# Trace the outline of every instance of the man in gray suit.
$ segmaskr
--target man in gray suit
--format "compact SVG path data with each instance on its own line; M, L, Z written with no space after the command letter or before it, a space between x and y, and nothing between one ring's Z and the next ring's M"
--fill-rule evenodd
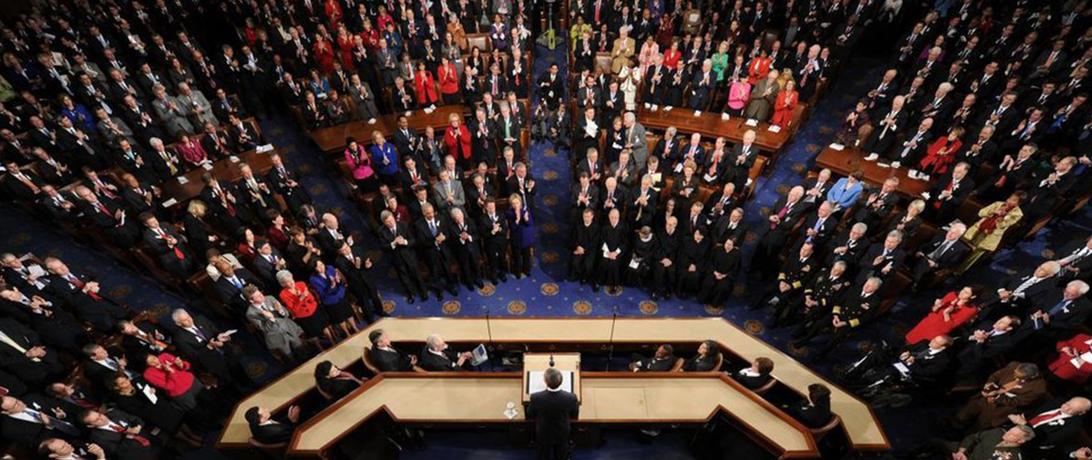
M177 101L172 96L168 95L164 86L157 84L153 88L154 97L152 105L158 118L162 121L173 138L177 138L181 133L190 133L194 131L193 126L187 118L191 111L191 107L184 106Z
M215 115L210 103L200 90L192 89L186 82L180 82L177 87L178 95L175 99L179 105L189 109L190 122L195 126L203 126L208 123L216 125L220 124Z
M249 301L245 316L263 335L268 349L282 356L291 358L294 351L299 350L302 346L301 336L304 331L290 317L289 312L274 297L266 297L257 286L247 285L243 290L243 295Z
M776 81L779 75L778 70L771 70L766 79L758 81L754 86L750 95L750 99L745 111L745 117L761 121L765 121L769 119L775 101L780 87Z
M446 214L452 207L462 208L465 204L465 194L461 183L451 177L450 171L446 169L442 169L439 174L439 179L433 186L433 193L438 211Z
M357 118L371 124L378 116L378 112L373 91L365 84L361 80L359 75L353 74L350 78L351 85L349 89L350 94L354 103Z
M637 120L634 112L630 111L624 114L623 119L623 125L626 130L625 134L626 138L626 147L630 149L633 160L639 169L645 166L648 155L648 151L645 128Z

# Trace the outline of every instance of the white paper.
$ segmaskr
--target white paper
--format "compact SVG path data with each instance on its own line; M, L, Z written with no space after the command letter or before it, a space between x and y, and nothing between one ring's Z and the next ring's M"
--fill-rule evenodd
M177 204L177 200L175 198L171 198L166 200L162 203L162 207L167 208L168 208Z
M693 114L694 117L699 117L702 113L701 111L695 110Z
M214 168L213 164L208 162L202 164L202 168L203 168L207 171L212 171Z
M275 148L272 144L265 144L257 147L256 150L257 153L262 153L266 152L271 151Z
M844 150L845 146L841 144L837 143L833 143L829 145L830 148L837 151L841 151Z
M234 163L238 163L241 161L237 156L233 155L229 157L229 160Z
M726 121L730 119L730 114L726 113L722 113L721 118Z
M758 125L758 120L752 119L747 119L745 122L746 125L752 127L754 127Z
M31 277L43 277L47 275L44 269L40 265L36 264L26 266Z
M144 393L152 404L156 404L158 397L155 392L154 388L150 385L145 385L143 389Z
M184 185L188 183L189 182L187 178L184 176L178 176L177 179L178 183L182 185Z
M774 133L778 133L781 131L781 127L776 125L771 125L768 127L768 131Z
M609 249L607 244L605 243L604 242L601 248L604 257L606 257L611 252Z
M640 264L638 260L632 258L628 265L629 267L630 268L635 270L639 268Z
M910 370L905 364L900 361L893 364L893 365L897 371L904 375L909 375L910 371Z
M528 394L536 393L547 389L544 379L544 371L528 371L527 376L527 390ZM561 371L562 381L560 388L561 390L571 392L573 391L573 371Z

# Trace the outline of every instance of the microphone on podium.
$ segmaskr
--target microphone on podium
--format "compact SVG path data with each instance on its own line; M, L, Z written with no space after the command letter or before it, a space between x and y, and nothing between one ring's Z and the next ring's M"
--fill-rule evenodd
M549 357L548 366L551 368L555 367L555 363L553 355L551 354Z

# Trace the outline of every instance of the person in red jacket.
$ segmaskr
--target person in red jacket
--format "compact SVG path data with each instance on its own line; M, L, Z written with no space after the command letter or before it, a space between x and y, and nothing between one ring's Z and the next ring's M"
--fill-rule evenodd
M434 108L438 98L435 82L433 75L426 69L424 61L417 64L417 69L414 80L415 88L418 98L418 104L423 108L427 107Z
M457 114L452 113L449 117L450 124L446 130L444 137L444 143L447 149L447 153L456 159L462 162L468 162L471 158L471 138L470 133L466 126L461 122L461 117Z
M446 104L456 104L461 102L461 98L459 92L459 86L460 80L455 65L446 56L442 56L440 65L437 70L437 74L439 81L440 91Z
M331 43L325 39L323 35L318 35L315 40L314 49L314 57L319 68L323 74L328 74L333 71L333 63L335 59L335 54Z
M292 273L286 270L282 270L276 274L276 278L282 289L278 296L286 309L290 312L292 317L304 331L305 335L314 341L324 336L334 344L332 333L329 327L329 322L324 311L318 308L318 300L308 288L305 283L295 281Z
M1079 333L1072 338L1058 342L1056 346L1058 353L1057 357L1049 364L1049 369L1055 378L1080 385L1086 383L1092 375L1092 335Z
M192 372L190 363L169 353L164 352L158 355L148 354L145 361L146 367L143 373L143 379L153 386L164 391L177 403L182 407L189 409L196 407L197 401L197 396L204 388L203 384L197 380Z

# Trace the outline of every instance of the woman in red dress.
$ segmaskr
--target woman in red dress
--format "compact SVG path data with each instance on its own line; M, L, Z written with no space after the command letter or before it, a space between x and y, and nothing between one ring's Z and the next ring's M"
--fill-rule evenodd
M424 107L434 107L438 99L434 77L426 68L425 63L422 61L417 63L417 68L414 78L414 83L419 106Z
M677 39L671 41L670 47L663 53L663 65L674 71L678 69L678 65L683 53L679 49L679 43Z
M284 217L278 210L270 210L271 222L272 222L266 233L267 238L270 244L282 253L286 251L289 240L289 230Z
M333 63L335 58L334 51L330 42L323 35L319 34L315 39L314 50L315 60L323 74L328 74L333 71Z
M441 60L440 65L437 70L437 74L441 93L445 102L449 104L460 103L459 86L460 80L454 63L449 60L447 56L441 56Z
M462 123L459 115L454 113L449 116L450 125L448 126L444 135L444 144L447 149L447 153L457 160L466 161L470 159L472 154L471 149L471 138L470 133L466 126Z
M784 86L777 96L775 103L773 116L770 122L773 125L783 128L787 127L791 123L793 113L798 103L799 97L798 93L795 89L795 82L791 79L786 81Z
M353 61L353 55L354 41L353 36L347 29L344 24L340 24L338 27L337 43L343 68L347 71L351 72L354 68Z
M304 331L307 337L317 344L319 338L324 337L334 344L333 337L325 311L318 308L318 300L304 282L296 282L289 271L282 271L277 273L277 280L282 289L278 296L284 306L290 313L292 317Z
M748 65L748 82L753 86L760 80L765 79L770 70L772 63L771 59L768 56L765 48L761 48L758 56L755 56Z
M970 303L975 299L977 294L974 288L967 286L956 292L950 292L942 298L935 301L929 314L924 318L910 331L906 334L905 339L909 346L922 341L928 341L937 336L946 335L971 319L978 313L978 307Z
M963 127L956 126L951 129L947 136L939 138L930 145L927 151L927 155L919 163L920 174L924 176L942 175L947 173L951 164L954 162L956 154L960 149L962 145L961 139L964 132ZM919 174L912 171L909 177L913 178Z

